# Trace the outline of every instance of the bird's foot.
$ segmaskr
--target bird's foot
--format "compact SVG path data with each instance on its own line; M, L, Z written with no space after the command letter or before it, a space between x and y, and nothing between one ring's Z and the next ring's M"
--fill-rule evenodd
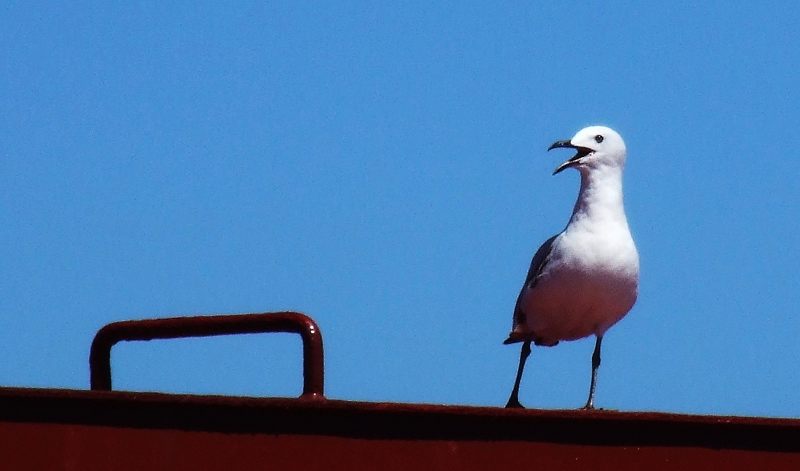
M601 407L596 407L593 405L588 404L577 410L592 411L600 411L615 410L613 409L608 409Z
M505 407L507 408L511 408L524 409L524 406L515 398L510 398L507 403Z

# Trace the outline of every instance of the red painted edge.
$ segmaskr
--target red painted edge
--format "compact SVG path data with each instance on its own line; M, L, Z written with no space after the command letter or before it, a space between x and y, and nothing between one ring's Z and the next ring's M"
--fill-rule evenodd
M3 422L59 423L98 425L127 428L196 430L232 433L323 435L374 439L465 440L519 440L556 443L619 446L695 446L716 449L763 450L800 453L800 419L691 415L651 412L515 409L450 405L356 402L352 401L186 395L140 392L13 388L0 388L0 428Z

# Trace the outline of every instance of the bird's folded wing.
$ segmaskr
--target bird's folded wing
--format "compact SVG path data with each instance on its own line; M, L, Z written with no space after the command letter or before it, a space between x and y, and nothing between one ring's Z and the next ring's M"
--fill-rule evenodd
M512 331L508 338L503 342L506 344L527 340L519 336L515 336L514 328L518 325L526 323L526 314L522 309L520 305L522 296L526 289L533 289L539 277L546 266L551 254L553 242L560 234L557 234L544 242L535 253L533 257L524 283L521 289L516 302L514 311Z

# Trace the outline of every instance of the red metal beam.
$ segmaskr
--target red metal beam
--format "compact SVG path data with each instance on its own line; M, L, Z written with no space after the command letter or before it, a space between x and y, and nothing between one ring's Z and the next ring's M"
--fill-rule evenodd
M800 470L800 420L571 410L510 410L501 408L337 401L182 395L147 393L0 388L0 456L8 469L120 469L217 469L228 471L259 468L292 469L469 469L614 469L618 471L640 469L748 469Z
M516 410L500 408L323 400L323 338L312 319L295 312L132 321L110 324L99 331L91 348L92 391L0 388L0 459L3 469L160 470L213 470L230 471L258 468L312 470L353 470L462 469L466 470L567 469L661 470L665 469L800 470L800 420L572 410ZM257 332L294 332L302 335L304 348L304 392L300 399L181 395L111 391L110 351L117 341L204 336Z

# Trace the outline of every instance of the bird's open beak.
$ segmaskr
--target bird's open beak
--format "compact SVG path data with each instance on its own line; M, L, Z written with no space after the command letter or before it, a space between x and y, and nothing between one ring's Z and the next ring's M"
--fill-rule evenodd
M547 149L549 151L555 148L572 148L577 150L577 154L561 164L554 170L553 175L560 173L562 170L579 164L581 159L594 151L594 150L586 147L576 146L572 144L570 140L561 140L554 143Z

